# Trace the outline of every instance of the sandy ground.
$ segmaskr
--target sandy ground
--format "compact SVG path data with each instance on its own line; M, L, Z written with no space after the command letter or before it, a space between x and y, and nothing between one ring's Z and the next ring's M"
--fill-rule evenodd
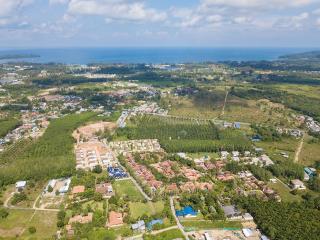
M112 130L116 128L116 124L111 122L97 122L99 123L95 123L80 127L77 130L73 132L73 137L78 140L81 135L84 138L92 138L96 133L100 131L104 131L106 129Z

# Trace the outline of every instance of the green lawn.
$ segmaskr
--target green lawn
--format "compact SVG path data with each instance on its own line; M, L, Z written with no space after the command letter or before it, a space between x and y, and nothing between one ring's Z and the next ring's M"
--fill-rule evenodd
M289 159L293 160L295 155L295 152L298 146L300 140L299 139L289 138L284 138L280 141L274 142L267 142L263 141L255 143L256 146L259 147L263 148L270 157L271 159L276 160L282 161L287 159L281 156L281 152L285 152L289 154Z
M88 207L86 206L91 206L91 208L95 210L99 210L103 211L103 201L99 202L96 202L92 200L93 201L89 201L82 204L82 209L86 209Z
M37 211L32 220L28 224L26 229L23 235L21 236L25 239L52 239L57 230L56 223L57 225L57 213L55 212L41 211ZM32 234L29 233L28 228L28 227L33 226L36 228L36 233Z
M142 195L130 179L126 180L116 181L113 185L114 190L115 189L116 194L120 196L121 197L128 196L131 201L141 201L144 199Z
M164 203L161 201L153 203L153 202L144 203L140 202L130 202L129 204L131 215L132 217L137 219L138 218L145 214L149 216L159 213L161 213L164 208Z
M298 195L294 195L290 193L290 190L279 181L275 182L277 183L268 183L268 186L272 188L278 192L282 200L282 201L287 202L300 201L302 200L300 196Z
M178 229L173 229L171 230L170 230L163 232L159 234L154 235L148 234L143 237L144 240L171 240L175 239L180 238L184 239L184 237L180 230Z
M309 141L313 138L309 137L306 137L302 150L300 155L299 162L300 163L306 166L312 166L316 161L320 161L320 150L319 143L315 142L313 143Z
M16 210L10 209L9 211L9 215L7 218L3 219L0 218L0 228L3 229L10 229L16 227L24 227L34 212L34 210Z
M181 222L184 227L187 228L194 230L206 229L225 228L233 228L238 229L242 228L242 226L241 222L235 221L213 221L205 220L201 221L197 220L193 220L189 219L191 220L182 220Z

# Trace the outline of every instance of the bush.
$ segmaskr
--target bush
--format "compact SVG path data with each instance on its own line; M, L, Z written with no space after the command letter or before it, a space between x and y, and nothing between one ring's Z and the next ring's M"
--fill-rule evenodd
M36 233L36 228L34 226L30 226L28 229L29 233L32 234Z
M28 199L26 194L23 192L19 193L15 193L12 199L11 203L14 205L21 202L26 200Z
M92 172L99 174L102 173L102 167L100 165L97 165L93 168Z
M7 210L4 208L0 208L0 219L2 219L7 218L9 214L8 210Z

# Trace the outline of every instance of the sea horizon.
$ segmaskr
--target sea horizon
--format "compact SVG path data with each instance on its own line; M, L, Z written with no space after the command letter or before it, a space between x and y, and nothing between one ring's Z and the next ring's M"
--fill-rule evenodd
M0 56L9 55L26 55L28 54L40 56L33 58L25 58L0 60L0 63L17 62L46 63L77 64L112 63L135 64L167 64L190 63L212 62L231 61L259 61L264 60L268 61L277 60L280 56L318 50L320 48L298 47L213 47L65 47L57 48L51 48L0 48Z

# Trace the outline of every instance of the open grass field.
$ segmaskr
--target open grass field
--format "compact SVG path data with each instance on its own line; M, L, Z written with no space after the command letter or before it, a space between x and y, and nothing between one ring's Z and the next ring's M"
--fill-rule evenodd
M52 239L55 234L57 230L56 223L57 225L57 213L55 212L51 212L37 211L32 219L27 225L27 227L22 236L23 239L42 239ZM33 226L36 228L36 233L32 234L29 233L28 228L28 227Z
M10 229L16 227L24 227L31 216L33 215L34 211L35 210L19 210L11 209L10 208L8 217L4 219L0 219L0 228L3 229Z
M184 237L180 230L178 229L172 229L155 235L148 234L150 235L145 235L143 239L146 240L166 240L181 239L179 238L184 239Z
M303 146L302 150L300 154L299 163L300 163L306 166L312 166L316 161L320 161L320 144L317 142L314 143L310 142L311 137L307 137L303 145Z
M281 84L277 85L277 87L279 90L287 91L286 92L294 94L316 98L320 99L320 87L318 86L303 85L289 84Z
M230 228L241 229L242 227L242 226L241 222L237 221L217 221L201 220L193 220L189 219L191 220L184 220L181 222L184 227L188 229L198 230L205 229L225 228Z
M126 180L116 181L113 185L114 190L115 189L116 194L120 196L120 197L124 197L127 196L132 201L141 201L144 199L142 195L132 182L130 179Z
M222 107L222 104L221 104L215 108L211 108L205 105L204 105L200 107L196 105L195 104L192 100L192 99L181 97L177 98L171 98L168 103L171 107L169 114L171 115L189 117L201 118L206 119L212 119L217 117L220 115Z
M160 213L163 211L164 207L164 203L161 201L157 202L149 202L145 203L139 202L130 202L129 205L131 214L133 218L138 218L145 214L149 216L153 215L154 214Z
M15 237L19 235L27 225L29 220L32 216L34 212L34 210L9 210L9 215L7 218L3 219L0 218L0 240L2 236L5 239L9 239L11 238L16 239Z
M268 186L272 188L278 192L282 200L282 201L287 202L301 201L302 200L300 196L299 195L295 195L291 194L289 189L283 184L279 181L275 182L277 183L268 183Z
M261 141L254 144L258 147L262 147L265 151L270 157L272 159L282 161L280 160L285 160L287 159L281 156L281 152L285 152L288 153L289 157L290 160L294 160L295 152L298 146L300 140L299 139L289 138L284 138L280 141L274 142Z

